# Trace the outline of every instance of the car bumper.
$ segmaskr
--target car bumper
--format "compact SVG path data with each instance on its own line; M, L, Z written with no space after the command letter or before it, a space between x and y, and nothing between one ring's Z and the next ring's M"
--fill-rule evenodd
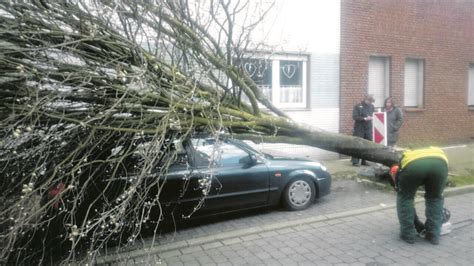
M318 198L322 197L326 195L330 194L331 184L331 177L329 173L325 173L324 176L322 176L317 179L318 191Z

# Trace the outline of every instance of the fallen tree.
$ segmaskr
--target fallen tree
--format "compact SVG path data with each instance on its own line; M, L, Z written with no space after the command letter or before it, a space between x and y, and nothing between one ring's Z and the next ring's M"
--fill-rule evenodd
M207 4L182 1L133 1L129 2L97 1L66 1L58 2L34 1L30 3L0 3L0 135L1 208L0 240L3 262L20 263L33 259L43 262L57 259L47 247L57 241L68 243L60 259L75 260L77 256L93 256L111 240L125 238L130 244L136 239L153 206L159 205L159 194L154 202L144 201L142 195L153 186L161 186L160 180L145 183L145 178L158 164L162 177L177 156L173 143L204 132L216 136L223 134L242 139L308 145L389 165L399 160L399 154L386 147L354 137L324 131L295 123L270 102L238 63L248 56L248 35L268 9L257 9L249 2L211 1ZM257 19L236 28L236 16L251 10L262 10ZM126 187L118 187L108 180L131 173L138 177ZM98 191L96 183L105 181L105 185ZM85 248L87 253L79 253Z

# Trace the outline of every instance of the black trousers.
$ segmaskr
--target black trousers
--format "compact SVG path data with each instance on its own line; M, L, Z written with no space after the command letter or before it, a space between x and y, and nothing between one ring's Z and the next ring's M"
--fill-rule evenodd
M371 130L367 130L363 131L354 130L353 136L359 137L367 140L372 141L372 132ZM355 157L352 157L351 159L351 163L354 165L359 164L360 159ZM366 164L366 160L362 159L362 164Z

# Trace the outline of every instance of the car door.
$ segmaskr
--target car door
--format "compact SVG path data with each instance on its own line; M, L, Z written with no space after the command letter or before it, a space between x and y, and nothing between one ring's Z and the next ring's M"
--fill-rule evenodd
M197 162L199 175L201 179L208 180L207 195L200 212L204 213L235 210L265 205L268 203L269 193L269 176L268 169L264 160L249 152L227 141L216 142L207 140L208 141L195 141L193 145L198 157L202 158L207 156L207 160Z

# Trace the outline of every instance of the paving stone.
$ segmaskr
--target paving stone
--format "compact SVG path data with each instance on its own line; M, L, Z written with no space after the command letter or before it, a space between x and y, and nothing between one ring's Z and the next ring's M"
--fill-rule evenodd
M266 231L268 232L259 233L259 235L261 238L265 238L278 235L278 233L274 231Z
M313 265L338 264L361 265L417 265L421 264L452 265L471 265L474 260L473 245L474 247L473 224L455 230L442 238L440 246L434 246L421 239L413 245L409 245L398 239L399 230L396 210L392 209L363 214L353 217L336 218L341 222L329 220L254 234L257 238L235 237L180 249L170 249L164 252L157 249L155 256L163 256L162 263L168 265L197 264L210 264L249 265L251 261L253 265L294 265L298 264ZM246 229L253 225L263 226L267 223L292 221L294 213L274 211L248 217L234 218L241 221L225 221L216 227L211 223L200 230L193 228L177 235L190 237L207 234L224 230ZM351 209L369 207L382 198L394 201L394 195L380 195L376 192L373 199L365 195L351 199L343 198L329 198L316 204L302 214L303 217L310 217L313 212L317 215ZM464 220L473 218L472 203L474 199L474 193L446 198L446 204L454 215L451 219ZM129 264L142 262L148 256L144 255L135 257ZM424 214L424 207L417 204L417 212ZM195 243L199 243L200 239L194 239ZM176 241L182 241L177 236Z
M259 252L255 254L255 256L263 260L269 259L273 257L268 253L266 252Z
M283 247L285 248L281 248L279 249L281 253L285 254L286 255L291 255L296 253L294 249L290 247Z
M342 260L338 257L331 255L324 257L325 260L332 264L337 263L342 263Z
M372 262L373 262L373 259L365 256L363 257L358 258L358 261L365 264Z
M293 228L297 231L300 231L307 232L313 228L309 225L305 224L306 225L300 225Z
M306 258L299 254L295 254L288 256L291 260L299 263L303 261L308 260Z
M191 262L185 262L184 265L187 266L201 266L199 262L191 261L193 262L189 261Z
M204 253L211 257L215 256L216 255L222 255L222 254L219 250L215 249L211 249L209 250L205 250Z
M221 241L224 245L229 245L242 242L243 241L239 238L230 238L232 239L228 239Z
M280 235L282 235L295 232L295 230L291 228L285 228L277 230L277 233Z
M214 264L213 260L209 257L201 257L196 260L202 265L210 265Z
M211 249L219 247L223 245L221 242L213 242L211 243L204 244L200 247L202 247L202 249L207 250L207 249Z
M343 261L342 262L346 264L353 263L357 262L358 261L357 258L354 257L350 255L346 254L340 254L342 255L338 255L338 258Z
M228 262L231 263L233 265L248 265L248 264L243 258L239 257L231 259L232 260ZM221 263L218 263L218 265L221 265Z
M285 265L285 266L289 265L287 266L294 265L298 265L298 263L297 262L293 261L289 258L283 258L279 260L281 264Z
M269 253L273 258L277 259L281 259L286 257L286 255L278 251L274 251L274 252Z
M313 252L317 255L322 258L326 256L328 256L331 254L324 249L315 249Z
M302 255L302 256L311 261L318 261L322 258L321 257L311 252L309 252Z
M239 257L241 257L237 252L232 250L227 250L229 251L224 251L222 252L222 256L226 257L227 258L231 259Z
M220 251L220 252L229 251L233 250L233 245L229 245L227 246L221 246L214 249L216 249Z
M183 262L182 263L179 259L170 258L163 260L165 261L167 265L175 265L179 266L184 265Z
M216 263L220 265L222 263L230 261L228 259L228 258L222 255L216 255L218 256L213 256L211 259Z
M393 264L394 262L394 261L384 256L378 256L380 257L375 257L374 260L382 264Z
M253 235L248 235L240 237L243 241L249 241L258 239L262 238L257 234L251 234Z
M244 247L248 248L249 247L253 247L251 248L255 247L255 245L252 241L248 242L245 241L241 243Z
M195 257L193 255L187 254L183 254L185 255L182 255L178 257L181 260L179 261L186 262L191 262L195 261Z
M201 251L202 249L202 247L200 246L191 246L193 247L184 248L180 249L181 253L184 254L192 253L196 251Z
M265 265L283 265L279 260L272 258L267 259L265 261Z
M333 246L329 247L331 248L326 249L326 251L335 256L339 256L345 253L337 247Z
M365 264L358 262L354 262L356 263L351 263L347 265L354 266L367 266Z
M159 253L159 257L164 259L166 258L173 257L181 255L181 252L178 250L170 250L172 251L167 251Z

